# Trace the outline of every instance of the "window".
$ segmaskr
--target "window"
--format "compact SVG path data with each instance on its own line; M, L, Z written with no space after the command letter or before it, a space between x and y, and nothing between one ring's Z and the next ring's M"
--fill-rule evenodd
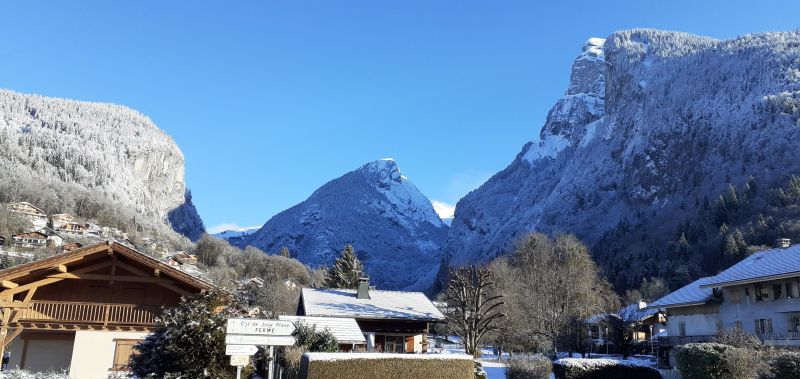
M788 281L785 283L786 291L786 298L792 298L796 297L796 293L795 289L794 284L792 281Z
M755 300L758 301L769 300L769 296L768 292L766 288L762 286L757 284L755 288Z
M747 287L744 288L744 293L745 297L749 300L750 294L749 288Z
M111 370L116 371L122 371L126 370L131 356L137 353L134 346L143 340L131 339L115 339L116 345L113 364Z
M723 324L721 320L717 320L716 323L716 328L717 332L719 332L723 331Z
M385 336L385 341L383 351L387 353L405 353L405 336Z
M800 317L793 317L791 321L792 322L791 327L792 325L792 331L795 332L800 332Z
M782 287L780 284L776 284L772 286L773 292L773 299L776 300L780 299L782 295Z
M763 319L756 319L755 322L755 329L757 334L761 334L772 333L772 321L771 319L767 319L761 318Z
M681 337L685 337L686 335L686 323L683 321L681 321L679 325L679 334Z

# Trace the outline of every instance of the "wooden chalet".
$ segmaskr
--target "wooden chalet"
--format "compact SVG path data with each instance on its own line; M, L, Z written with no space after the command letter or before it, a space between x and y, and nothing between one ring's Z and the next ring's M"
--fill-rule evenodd
M34 248L39 247L43 247L47 245L48 235L44 233L37 231L32 232L28 232L14 235L12 235L12 245L18 247Z
M65 224L74 223L75 221L74 217L69 214L65 213L55 214L49 217L51 223L54 228L58 228Z
M11 203L7 204L7 209L12 212L29 216L45 219L47 218L47 214L42 210L27 202L18 202L16 203Z
M175 306L181 297L212 289L213 285L171 267L119 243L106 242L54 255L46 258L0 271L0 343L0 352L10 351L9 369L17 367L34 371L69 370L70 377L83 379L106 378L111 371L125 370L134 345L145 338L153 329L155 318L163 307Z
M71 243L66 243L61 246L60 249L60 253L65 253L82 247L84 246L80 243L76 242L69 242Z
M366 347L368 351L398 353L425 353L428 349L427 338L430 324L444 321L444 316L423 292L415 292L370 290L367 280L362 280L357 290L337 289L321 289L303 288L297 310L297 316L354 318L366 338Z
M60 231L78 234L82 234L88 230L85 224L74 222L67 222L59 225L57 228Z

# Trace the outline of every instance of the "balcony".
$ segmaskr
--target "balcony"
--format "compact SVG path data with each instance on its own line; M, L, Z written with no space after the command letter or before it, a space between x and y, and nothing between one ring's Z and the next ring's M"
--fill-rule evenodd
M117 304L47 301L30 301L30 307L19 309L17 321L24 323L84 324L108 326L154 326L155 318L160 312L160 307L154 306L145 306L130 304Z

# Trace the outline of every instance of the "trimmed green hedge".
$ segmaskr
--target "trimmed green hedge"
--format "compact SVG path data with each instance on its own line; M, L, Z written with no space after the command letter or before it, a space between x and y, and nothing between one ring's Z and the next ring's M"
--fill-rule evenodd
M439 355L435 356L427 355L336 353L307 353L302 356L299 379L403 379L415 378L438 379L475 379L475 365L473 360L457 356Z
M717 343L692 343L676 347L676 353L677 367L683 379L751 379L756 377L760 364L757 352L750 350Z
M617 379L662 379L661 375L658 370L650 367L636 365L629 362L601 358L597 359L565 358L553 362L553 372L556 379L608 379L612 378Z

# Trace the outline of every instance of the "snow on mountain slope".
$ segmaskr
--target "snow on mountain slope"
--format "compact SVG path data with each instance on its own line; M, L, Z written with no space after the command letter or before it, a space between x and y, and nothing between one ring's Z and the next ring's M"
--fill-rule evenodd
M251 245L274 254L285 245L297 259L312 266L330 265L346 244L352 243L363 262L372 281L379 289L428 289L433 282L441 262L441 251L446 240L447 226L443 224L430 202L417 187L401 174L395 160L381 159L370 163L329 182L318 189L306 200L272 217L256 233L230 241L239 246Z
M455 210L455 206L436 200L432 200L431 202L436 212L442 221L449 226L453 219Z
M670 238L676 224L697 213L697 204L709 198L713 200L731 184L742 185L751 175L762 188L769 188L790 175L800 173L800 63L800 31L751 35L723 41L681 33L648 30L632 30L615 33L606 39L590 39L573 63L569 87L550 111L537 141L526 144L510 165L458 202L448 241L447 254L450 265L487 261L512 250L515 240L528 231L572 232L591 244L610 231L646 226L640 240L654 239L657 244Z
M251 227L234 228L236 229L225 230L214 234L214 236L222 239L235 238L242 237L253 233L262 227L260 226L249 226Z
M74 184L108 198L112 201L132 208L139 213L170 225L177 231L195 240L204 232L204 226L191 201L191 197L184 181L184 156L172 138L159 129L145 116L124 106L109 104L84 102L22 94L7 90L0 90L0 177L42 183L50 181Z

